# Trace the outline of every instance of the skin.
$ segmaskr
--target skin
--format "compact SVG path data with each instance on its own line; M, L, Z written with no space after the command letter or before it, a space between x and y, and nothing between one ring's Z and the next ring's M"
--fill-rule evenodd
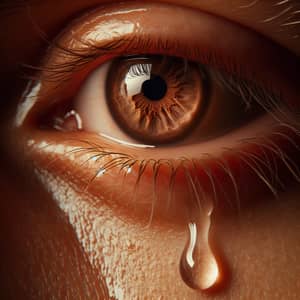
M81 11L102 3L96 0L86 1L76 0L70 5L69 1L60 1L59 11L53 1L42 1L32 8L29 18L27 9L21 9L11 15L4 15L0 22L4 29L1 33L1 39L6 41L1 49L3 94L2 140L7 141L7 145L1 146L0 188L1 192L0 210L1 246L0 282L1 299L104 299L113 294L119 300L124 292L124 299L157 299L161 296L165 299L204 299L208 296L213 299L298 299L300 292L299 240L300 236L300 190L296 187L281 195L279 200L264 198L240 212L239 217L229 211L213 219L212 234L216 237L225 283L220 286L218 292L200 293L189 288L182 282L177 266L187 237L184 229L157 222L153 228L144 228L132 221L128 223L118 218L118 211L112 211L105 206L94 208L66 182L59 182L48 174L40 174L40 179L46 178L46 188L34 177L32 169L26 168L22 162L22 150L12 148L17 143L12 133L8 119L14 114L17 98L24 86L17 70L19 62L32 63L43 53L39 48L43 45L33 24L38 24L51 39L70 19ZM300 34L300 24L285 26L283 31L279 31L280 20L261 22L283 10L283 6L273 6L274 1L260 1L249 8L233 9L249 3L245 1L232 1L232 6L224 5L224 1L174 1L169 2L186 5L231 19L262 33L296 54L300 54L300 39L290 37ZM299 6L299 1L289 1L289 5ZM226 272L227 265L231 272Z

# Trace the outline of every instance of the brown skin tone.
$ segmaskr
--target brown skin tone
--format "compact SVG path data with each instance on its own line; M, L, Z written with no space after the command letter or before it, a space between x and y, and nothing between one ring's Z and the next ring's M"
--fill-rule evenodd
M79 210L75 217L83 216L81 220L70 221L67 210L65 215L53 202L52 195L47 193L35 178L30 168L26 169L19 159L19 150L14 151L1 143L2 157L0 182L1 198L1 246L0 283L1 299L107 299L108 290L103 283L109 272L115 281L115 285L126 291L125 299L141 298L156 299L161 295L165 299L205 299L207 295L190 290L181 280L177 267L186 236L184 230L160 224L149 230L136 225L122 223L107 207L100 208L102 213L81 207L76 193L68 197L67 201L73 200ZM220 257L226 258L224 270L227 264L232 272L224 274L225 285L220 287L219 293L207 293L213 299L298 299L300 292L300 267L299 263L300 214L299 189L295 188L281 195L279 200L265 198L241 212L239 217L230 213L221 215L214 221L212 230L217 239ZM0 22L6 30L1 33L1 40L6 41L0 57L3 74L2 84L6 88L2 100L8 111L13 111L15 107L12 99L9 104L7 98L15 99L19 94L16 90L15 85L21 91L24 85L17 71L18 62L35 63L42 43L26 11L22 9L14 15L2 17ZM300 40L288 38L300 32L299 26L291 26L281 33L277 30L278 22L261 23L260 21L279 12L283 7L270 7L271 1L261 1L256 5L246 9L232 9L249 1L232 1L232 6L224 5L224 1L182 1L187 5L224 16L254 29L273 39L296 54L300 53ZM71 3L61 0L59 10L53 1L43 1L32 10L32 19L51 37L55 35L67 21L83 10L101 3L101 1L82 1L78 0ZM100 247L106 248L115 253L115 259L102 276L101 272L102 259L97 256ZM6 120L8 114L3 114L2 139L12 146L16 143ZM88 229L91 225L99 234L94 238L92 230ZM75 231L82 228L82 239ZM108 229L108 236L103 233L106 225ZM126 231L127 239L117 238L123 236ZM181 4L181 0L170 1ZM298 5L298 1L292 1L294 5ZM132 286L132 292L127 288Z

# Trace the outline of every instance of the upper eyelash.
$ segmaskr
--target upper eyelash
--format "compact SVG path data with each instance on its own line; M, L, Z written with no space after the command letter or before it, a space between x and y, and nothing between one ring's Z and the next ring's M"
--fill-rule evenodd
M101 46L98 46L82 42L83 45L88 46L88 50L86 47L82 50L68 48L61 45L55 41L52 43L48 41L49 47L47 51L49 53L51 50L56 49L60 50L62 55L63 55L68 59L66 63L61 63L57 64L47 65L43 63L39 66L28 65L24 64L22 66L25 71L25 74L34 72L34 75L25 75L25 78L32 80L37 80L40 73L43 72L47 72L47 76L46 81L57 82L67 80L69 75L79 68L86 65L90 62L100 57L108 54L112 54L117 49L126 42L130 42L130 39L119 38L120 39L101 44Z
M165 51L171 49L175 51L183 48L178 41L162 40L161 39L153 40L153 38L144 36L140 37L133 36L129 38L120 37L114 40L106 42L102 42L101 45L94 44L83 41L76 41L81 43L83 47L81 48L73 49L62 46L56 39L53 43L48 41L48 54L52 49L57 49L61 51L61 54L69 59L66 63L53 64L49 66L44 63L38 66L27 65L23 64L23 69L40 73L43 71L48 72L47 80L52 81L63 81L66 76L78 68L85 65L95 59L107 55L124 55L124 53L130 49L130 55L136 56L142 53L148 55L147 50L152 47L158 51L163 50ZM204 54L203 49L199 49L198 47L188 47L186 46L183 51L187 56L196 57L200 60L203 65L214 66L221 66L226 72L234 74L240 77L246 77L246 70L232 58L227 57L223 57L218 53L211 51ZM247 73L247 77L254 77L254 75ZM30 77L31 80L38 77ZM134 53L135 49L139 53Z
M199 57L200 63L208 67L221 65L225 71L216 70L215 72L218 76L219 82L229 89L235 94L241 97L246 109L250 108L252 103L256 103L262 107L264 111L270 113L273 117L281 122L291 121L295 126L300 126L300 114L291 110L281 98L281 93L278 87L274 88L270 82L267 87L260 87L252 78L252 74L246 74L250 79L244 80L246 68L236 62L231 58L225 58L212 51L207 54L203 55L201 49L188 47L183 51L194 57ZM178 41L163 41L161 40L153 41L150 37L142 39L138 37L124 38L120 38L101 44L101 46L81 41L82 45L87 46L80 49L72 49L62 46L56 41L50 44L48 51L49 52L55 48L62 52L59 54L66 56L67 60L63 63L48 65L44 63L40 67L36 67L28 65L23 65L24 68L35 72L36 76L27 76L27 79L36 80L41 72L47 73L45 80L59 84L68 80L73 72L83 67L92 61L102 56L108 55L122 55L119 48L132 49L133 53L135 48L140 52L147 55L147 49L152 46L156 49L167 49L172 48L175 52L177 47L181 47ZM134 53L130 55L137 56Z

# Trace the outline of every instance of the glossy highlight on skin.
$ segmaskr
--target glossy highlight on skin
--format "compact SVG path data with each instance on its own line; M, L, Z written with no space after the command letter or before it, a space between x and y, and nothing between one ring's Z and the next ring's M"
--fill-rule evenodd
M221 281L221 271L210 245L209 238L210 238L209 234L211 222L211 216L213 212L213 205L211 200L208 200L209 203L201 206L200 213L197 217L198 220L191 221L188 225L189 231L189 238L181 257L180 264L180 272L183 279L187 285L194 289L201 291L206 291L213 288Z
M28 152L35 155L35 161L38 167L55 173L64 180L68 178L70 171L65 170L74 170L74 175L69 180L78 186L78 188L95 196L101 195L106 203L113 208L117 205L125 218L141 219L142 224L146 224L153 218L160 220L168 220L173 223L185 226L189 220L189 210L194 210L194 203L206 196L213 197L218 204L215 210L231 209L246 206L253 201L253 195L275 192L280 179L273 178L271 165L259 162L267 155L277 156L276 162L272 162L280 172L281 184L292 184L294 175L289 173L293 171L296 177L297 171L292 165L286 165L282 160L281 153L278 149L282 149L297 162L297 149L292 146L285 135L297 137L296 133L292 134L289 128L279 128L275 131L274 136L257 138L237 145L232 149L211 155L203 154L201 158L192 160L184 159L159 159L161 153L165 152L161 149L127 148L127 154L120 152L120 147L109 140L103 140L101 144L95 143L97 135L82 132L72 132L72 137L66 132L55 133L47 132L48 139L44 139L43 130L31 136ZM105 176L97 177L100 170L105 170ZM156 187L155 206L153 207L154 200L153 187ZM131 171L128 175L126 171L129 166ZM158 155L158 160L153 159L154 155ZM126 199L129 193L133 198ZM136 157L137 151L142 158ZM251 191L246 187L251 184ZM146 154L151 155L146 160ZM192 188L195 183L196 191ZM165 150L166 156L169 151ZM153 181L154 173L156 179Z
M38 106L29 112L29 117L20 130L25 129L25 136L29 138L28 148L31 155L35 156L36 169L40 179L54 193L59 183L53 183L57 180L70 184L72 189L83 192L83 195L79 192L76 205L83 203L82 213L88 215L89 205L93 204L95 209L104 203L123 220L142 220L142 225L145 221L154 226L165 220L180 227L185 226L190 217L190 207L194 205L198 193L191 193L192 186L199 181L208 189L203 192L210 196L214 196L214 188L211 183L209 173L214 174L213 179L217 182L218 175L222 178L227 177L228 185L216 188L221 200L220 207L226 206L222 192L222 189L231 196L235 193L235 185L232 176L237 167L226 169L217 175L213 161L214 157L201 160L201 166L196 169L195 174L192 164L182 165L175 180L176 194L172 201L173 208L165 205L169 197L168 190L171 184L170 178L172 167L168 169L168 164L154 163L165 155L167 159L171 149L153 149L153 152L139 151L133 148L125 149L131 156L129 160L127 155L123 155L124 149L117 145L100 138L95 135L78 133L69 138L68 129L64 134L50 132L41 130L32 132L32 126L38 118L34 114L43 107L40 103L54 96L56 94L41 93ZM254 139L248 159L248 170L253 181L248 178L245 182L251 182L259 191L261 188L260 183L265 184L261 177L253 176L253 156L258 155L259 159L255 161L254 166L257 166L258 161L265 157L265 152L272 144L267 142L265 147L260 142L272 135L273 131L265 129L266 136L260 135L261 140ZM292 145L288 138L296 133L290 128L283 126L283 134L285 129L291 129L287 135L270 150L276 157L276 161L280 166L281 156L281 148ZM109 283L109 276L105 266L111 263L105 261L102 271L107 277L107 284L113 287L109 294L121 299L125 293L119 285ZM133 189L129 192L135 196L125 203L127 190L123 190L123 195L115 184L120 177L120 171L124 180L122 187L140 187L139 191ZM239 149L232 148L227 153L233 154L230 158L220 162L220 169L233 158ZM70 208L63 203L62 196L56 193L57 201L65 212L70 212ZM111 150L115 150L116 155L120 155L119 159L111 163ZM137 184L143 159L146 164L145 170ZM256 170L264 169L262 174L269 171L267 165L261 164ZM75 218L71 220L75 227L80 226L77 213ZM89 241L81 237L84 248L89 250ZM176 148L177 154L175 165L180 161L180 151ZM93 260L97 261L95 253L89 253ZM79 145L78 140L84 140L89 143ZM51 85L46 82L46 89L51 90ZM104 156L102 151L104 146L108 149ZM191 199L183 199L186 194L191 195ZM157 194L153 193L153 186L158 189ZM242 151L248 149L245 142ZM116 15L107 13L106 18ZM276 155L276 145L280 150ZM232 143L236 146L236 142L234 138ZM284 165L280 170L286 171ZM218 140L215 149L220 145ZM144 193L144 190L149 191L148 195ZM215 155L219 158L220 151ZM186 178L192 175L192 180ZM125 279L119 280L125 284ZM97 267L102 263L96 262ZM86 202L82 198L89 198ZM115 196L120 192L119 198ZM129 10L125 14L133 12ZM43 136L47 132L47 138ZM99 157L105 157L104 161ZM89 202L92 198L95 202ZM182 214L178 219L178 213ZM231 169L232 173L226 171ZM98 215L94 210L93 214ZM209 172L205 173L208 168ZM97 218L92 221L96 222Z

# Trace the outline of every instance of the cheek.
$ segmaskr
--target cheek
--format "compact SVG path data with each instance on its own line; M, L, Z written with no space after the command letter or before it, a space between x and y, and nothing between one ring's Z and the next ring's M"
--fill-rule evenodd
M300 188L280 195L278 199L270 198L264 196L248 206L247 209L242 209L239 216L217 216L215 225L213 235L217 236L218 244L222 249L224 256L228 258L229 264L232 268L231 289L236 296L232 299L297 299L300 289L298 280L300 272L300 267L298 263L300 256L299 240L300 236L300 228L299 224L300 210L300 204L299 200Z
M91 204L91 199L86 199L71 188L67 183L51 181L48 176L46 180L55 200L59 206L67 215L90 263L98 276L104 276L110 297L118 299L139 299L147 295L156 298L169 294L170 287L176 282L178 296L192 295L193 291L187 288L180 278L178 262L185 242L186 236L185 232L160 226L148 228L142 227L133 223L127 223L117 217L117 213L112 211L104 205L94 208ZM43 175L39 178L43 180Z
M179 269L179 262L188 234L181 228L157 223L150 228L142 227L132 222L126 222L118 217L118 213L103 205L93 207L91 199L85 199L82 193L78 193L69 185L62 181L58 181L44 174L39 177L43 181L47 181L47 187L58 205L67 216L72 227L93 270L96 277L104 276L109 296L118 299L130 299L141 298L148 294L155 299L166 295L178 299L201 299L207 297L187 287L181 279ZM273 294L278 294L280 299L285 298L286 294L295 290L296 283L300 268L296 262L299 257L299 247L296 242L299 238L299 230L293 230L298 227L299 211L298 192L282 197L280 201L264 199L257 201L246 210L242 210L239 216L233 215L215 216L212 228L212 244L218 254L228 259L224 264L225 271L227 264L232 266L228 289L235 299L255 299L263 295L263 299L274 299Z
M0 168L0 188L1 192L0 211L0 225L1 241L0 254L1 258L0 267L0 299L70 299L85 298L88 294L90 299L105 299L107 293L103 278L94 276L94 271L82 251L81 246L72 228L64 216L46 192L40 187L29 173L24 174L22 170L11 169L7 168ZM9 170L13 170L13 177L11 174ZM6 173L2 174L3 169Z

